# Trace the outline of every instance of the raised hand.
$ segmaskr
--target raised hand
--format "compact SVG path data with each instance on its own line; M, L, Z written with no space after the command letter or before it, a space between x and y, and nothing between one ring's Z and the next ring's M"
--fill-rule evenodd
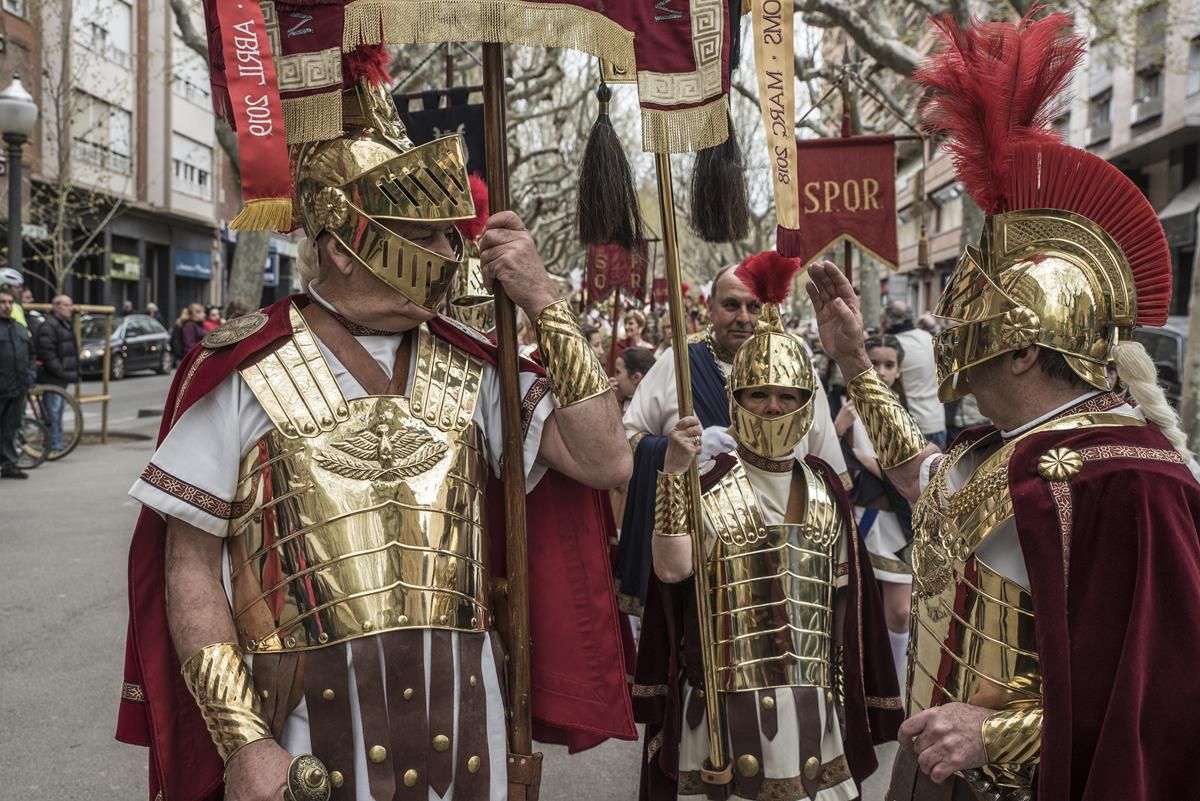
M831 262L823 261L811 266L808 271L811 279L807 286L807 291L814 305L822 346L838 364L847 380L871 366L864 347L865 334L858 300L850 283L838 268Z

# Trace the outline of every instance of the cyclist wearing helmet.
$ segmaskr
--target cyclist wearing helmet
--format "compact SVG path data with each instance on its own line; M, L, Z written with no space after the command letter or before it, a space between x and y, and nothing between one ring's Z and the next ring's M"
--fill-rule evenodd
M12 292L13 298L11 319L28 329L29 327L21 300L24 281L22 273L18 270L10 267L0 268L0 290L7 289Z

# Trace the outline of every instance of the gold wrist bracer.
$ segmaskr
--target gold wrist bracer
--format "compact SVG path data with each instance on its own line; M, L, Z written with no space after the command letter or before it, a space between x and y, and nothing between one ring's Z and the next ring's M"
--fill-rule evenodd
M881 468L890 469L906 462L921 453L927 445L926 439L913 419L890 388L878 376L873 369L868 369L853 378L847 385L848 393L877 453Z
M583 335L580 327L566 300L562 300L545 307L534 320L538 345L556 406L560 408L573 405L610 391L610 382L600 363Z
M688 475L664 473L660 471L657 476L654 535L661 537L685 537L689 535L687 485Z
M1038 706L997 712L985 719L982 725L982 736L986 757L989 764L1015 765L1031 765L1039 762L1043 717L1043 708Z
M186 661L181 671L185 684L197 702L212 739L222 760L226 762L241 747L255 741L272 737L271 729L261 715L259 701L250 672L243 660L241 650L233 643L219 643L206 646Z

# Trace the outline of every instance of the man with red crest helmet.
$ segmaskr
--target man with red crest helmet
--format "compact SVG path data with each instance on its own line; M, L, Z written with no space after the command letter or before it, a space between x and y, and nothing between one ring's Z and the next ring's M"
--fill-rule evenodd
M1062 143L1050 126L1062 107L1053 101L1069 80L1084 48L1068 16L1034 10L1018 23L975 23L964 30L948 19L936 23L943 47L915 76L929 94L925 113L934 132L945 136L964 187L987 215L980 244L965 250L935 311L948 325L934 343L942 401L972 394L993 425L965 431L945 455L926 443L910 417L870 369L856 300L845 278L830 263L814 266L811 290L824 344L850 379L848 390L890 477L914 502L914 600L908 670L908 709L888 801L967 799L1086 801L1190 797L1200 753L1200 691L1191 676L1200 660L1200 538L1200 485L1175 414L1166 403L1147 353L1130 337L1133 326L1164 324L1171 292L1171 260L1164 233L1151 206L1133 183L1105 160Z
M335 800L383 799L505 801L512 780L506 749L503 644L494 630L493 579L504 575L503 488L497 479L502 445L498 372L490 339L437 313L464 258L464 243L455 223L475 216L460 140L453 136L417 146L409 139L387 91L384 48L362 48L342 59L333 126L303 118L304 104L284 106L296 215L317 255L316 274L300 294L215 329L182 363L169 398L156 452L130 493L144 505L130 552L130 627L118 738L151 747L150 796L179 801L226 798L273 800L316 788ZM479 234L478 253L487 282L499 281L536 326L544 368L522 363L523 456L529 489L531 639L543 643L531 669L533 734L582 749L610 737L634 738L615 605L607 577L607 497L597 492L627 481L632 463L608 380L546 272L519 217L495 214ZM280 198L267 195L245 220L276 214ZM243 180L260 165L243 154Z
M694 416L682 418L669 433L663 469L658 473L652 551L654 574L643 621L634 696L639 721L647 724L641 791L643 801L702 798L725 789L723 797L753 801L849 801L859 796L859 783L877 768L873 744L893 739L900 720L900 699L874 574L838 472L814 454L797 460L796 447L811 429L818 385L805 344L782 327L779 311L801 263L771 251L750 257L737 267L737 276L763 304L753 335L736 351L728 384L731 437L737 449L700 463L702 535L690 532L686 483L688 466L701 452L701 422ZM731 770L728 787L708 783L709 736L720 731ZM693 542L704 542L710 617L705 619L693 585ZM718 694L716 726L707 726L706 693ZM711 650L707 651L698 626L712 627Z

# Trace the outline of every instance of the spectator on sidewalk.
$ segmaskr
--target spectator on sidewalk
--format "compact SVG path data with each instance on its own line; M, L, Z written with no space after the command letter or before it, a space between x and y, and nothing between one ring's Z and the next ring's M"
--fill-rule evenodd
M222 324L223 320L220 307L213 305L206 308L205 317L202 322L202 326L205 334L214 330Z
M177 320L172 334L171 343L172 350L177 365L191 349L204 338L206 333L202 325L206 314L203 306L197 302L184 307Z
M12 302L9 317L28 329L29 327L22 302L24 297L24 280L23 275L19 270L9 267L2 267L0 271L0 290L7 290L12 298Z
M38 383L51 384L64 388L78 380L78 347L73 324L73 302L69 296L62 294L53 299L51 313L38 330L36 337L36 351L40 366L38 373ZM42 403L45 416L50 430L50 451L63 450L62 432L63 396L56 393L44 393Z
M157 304L151 302L146 304L146 313L149 317L165 327L167 327Z
M898 339L905 354L902 370L902 378L908 402L907 407L927 440L941 448L946 448L946 426L944 409L938 398L938 389L934 358L933 339L930 333L915 327L913 311L906 301L891 301L885 308L882 324L884 333L892 335Z
M14 294L11 289L0 289L0 478L26 479L28 475L18 467L17 437L22 424L27 394L34 382L36 371L32 338L28 329L13 318Z
M34 294L27 286L21 290L19 304L24 312L26 317L26 323L35 338L39 327L44 318L41 312L35 310L29 309L29 305L35 302Z

